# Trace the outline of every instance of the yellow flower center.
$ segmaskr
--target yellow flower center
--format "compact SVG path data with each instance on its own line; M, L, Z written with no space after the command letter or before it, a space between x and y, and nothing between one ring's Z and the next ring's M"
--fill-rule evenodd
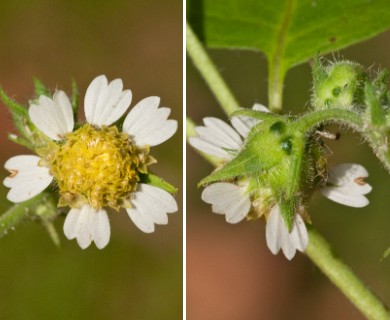
M56 178L61 196L58 206L69 206L75 208L79 207L87 203L92 207L97 209L108 206L118 210L122 206L126 207L130 205L129 201L130 193L135 190L140 179L139 173L147 173L147 165L153 162L153 158L148 156L149 149L139 150L132 142L126 134L119 132L116 126L109 127L95 128L88 124L86 124L74 132L66 134L64 143L55 146L53 151L47 157L52 175Z

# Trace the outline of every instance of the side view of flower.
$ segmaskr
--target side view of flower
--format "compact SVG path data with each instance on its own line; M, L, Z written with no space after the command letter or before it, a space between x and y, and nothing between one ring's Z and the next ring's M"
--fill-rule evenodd
M137 103L125 117L121 130L116 123L124 116L130 105L132 98L131 90L123 90L122 79L117 79L110 82L102 75L95 78L87 89L84 100L85 124L75 125L72 104L68 96L62 91L55 91L53 98L43 95L31 103L28 112L29 118L37 130L41 143L33 147L37 155L22 155L13 157L5 163L5 168L12 174L4 180L4 185L10 189L7 196L8 200L17 203L25 201L39 194L49 187L58 188L59 196L58 207L71 207L64 222L64 234L69 239L76 239L81 248L87 248L93 241L100 250L108 244L110 237L110 227L107 211L108 207L118 211L122 208L126 210L130 218L141 231L149 233L155 231L155 224L168 224L168 214L178 210L177 204L171 193L175 193L175 188L149 172L149 166L157 161L150 154L150 148L160 144L171 138L177 130L177 121L168 119L171 109L159 106L161 100L157 97L148 97Z
M275 117L271 122L270 130L273 134L269 137L260 116L256 118L243 115L232 116L231 120L232 126L219 119L213 118L204 118L204 126L195 127L196 136L189 138L189 143L195 148L202 152L215 157L218 163L223 164L210 176L205 178L200 184L206 186L202 193L202 200L212 205L212 211L219 214L223 214L228 223L237 223L245 219L252 220L264 216L266 220L266 240L268 248L275 256L281 249L287 259L291 260L295 255L297 250L304 253L309 241L308 232L304 221L310 222L306 209L307 197L301 200L293 193L291 202L285 197L284 182L294 163L288 162L287 166L283 164L290 157L294 147L292 140L284 140L281 136L284 124ZM357 164L341 164L330 169L320 168L328 172L327 176L319 178L318 172L303 180L294 192L299 194L303 184L307 184L306 180L313 180L306 187L310 189L316 188L326 197L341 204L353 207L362 207L368 204L368 200L364 195L370 192L372 188L364 180L368 175L365 168ZM255 104L247 114L254 113L262 114L265 118L272 117L267 108L261 105ZM269 153L277 158L277 153L272 148L282 149L287 152L280 159L268 165L271 160L265 159ZM251 150L251 139L258 139L265 140L260 144L256 144L257 155L253 156L246 150ZM239 167L239 163L255 162L246 166L259 166L255 169ZM289 225L286 221L286 212L293 208ZM277 136L276 144L273 148L273 135ZM298 179L294 178L295 183L299 183ZM265 169L260 168L267 165Z

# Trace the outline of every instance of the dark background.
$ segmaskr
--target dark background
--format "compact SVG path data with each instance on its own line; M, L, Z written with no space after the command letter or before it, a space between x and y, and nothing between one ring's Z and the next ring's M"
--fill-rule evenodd
M162 105L172 108L171 118L179 120L179 130L169 141L152 149L152 155L160 161L152 170L181 189L182 173L182 73L182 0L152 1L132 0L90 1L71 0L61 1L41 0L15 1L5 0L0 2L0 83L11 96L21 103L26 103L33 95L33 77L39 78L51 89L61 89L69 93L71 77L77 80L80 91L80 106L82 111L85 90L93 78L100 74L106 74L109 80L123 78L124 87L133 90L133 105L144 97L155 95L160 96ZM182 192L175 197L179 203L179 212L170 215L168 226L158 226L154 234L145 234L135 227L125 212L110 214L111 238L109 245L100 252L93 244L86 251L81 250L75 241L68 241L62 233L63 217L57 219L55 224L61 238L61 248L56 248L41 225L35 222L25 223L0 240L0 319L182 319ZM6 139L6 132L14 132L10 114L1 103L0 163L12 156L29 152ZM5 199L5 188L1 187L1 210L11 205ZM5 170L0 169L1 180L7 174Z
M346 298L321 273L308 258L300 253L290 262L281 254L273 256L266 246L264 220L229 225L221 215L213 214L210 205L200 202L201 189L196 189L196 184L214 169L188 145L187 150L188 173L187 179L187 320L209 319L221 320L250 319L282 320L287 319L307 319L326 320L331 319L356 320L364 318ZM325 141L333 153L329 159L330 164L353 162L362 164L369 170L370 176L367 180L374 188L368 196L371 205L360 209L349 208L330 201L318 194L313 197L309 209L313 224L331 244L334 249L371 288L390 304L390 257L381 262L382 253L390 246L389 187L390 177L360 137L349 131L341 130L342 135L339 141ZM261 53L246 51L210 50L211 57L226 80L242 107L250 107L256 102L267 104L267 62ZM187 68L187 114L199 125L204 116L214 116L228 120L188 57ZM373 69L381 67L390 68L390 31L375 38L337 53L335 57L353 60ZM287 75L284 94L284 113L302 114L310 99L311 77L309 65L304 64L292 69Z

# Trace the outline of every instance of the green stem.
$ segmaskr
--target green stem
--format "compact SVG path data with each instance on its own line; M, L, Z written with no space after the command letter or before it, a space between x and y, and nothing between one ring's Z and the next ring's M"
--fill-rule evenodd
M390 315L389 311L376 295L374 295L354 273L351 269L333 254L329 244L326 241L319 233L312 228L309 228L309 244L305 252L308 256L324 273L347 297L368 319L377 320L386 320L390 319Z
M18 225L26 219L30 217L31 214L33 214L36 207L38 205L41 203L45 195L46 194L42 193L37 196L31 199L21 203L15 204L2 215L0 217L0 239L7 234L9 230L12 230Z
M353 111L348 110L339 108L331 108L333 109L328 109L316 111L307 114L299 118L295 123L296 128L302 132L306 132L311 130L311 129L327 122L340 123L346 124L351 127L358 131L363 131L363 122L361 116L357 113Z
M187 21L186 34L186 45L187 51L195 66L199 71L203 77L218 101L227 115L229 115L233 112L238 109L239 105L236 99L231 92L212 61L208 55L204 47L196 36L188 22Z
M283 91L284 75L281 71L278 65L275 65L272 61L269 64L269 70L270 70L268 78L269 87L268 90L268 94L269 108L271 112L276 113L281 113L282 109L282 97Z
M274 113L281 113L282 109L283 86L286 70L285 66L283 64L283 58L284 52L286 45L286 39L288 30L290 26L293 11L296 4L296 0L287 0L279 23L280 27L277 33L278 34L275 49L273 53L268 56L269 66L268 64L269 72L268 80L269 86L268 91L269 107L270 111Z

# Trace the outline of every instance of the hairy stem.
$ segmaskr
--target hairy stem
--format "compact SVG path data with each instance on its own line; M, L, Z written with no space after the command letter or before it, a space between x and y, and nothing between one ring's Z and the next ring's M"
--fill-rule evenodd
M237 110L239 105L236 99L231 92L207 53L204 47L196 36L188 22L187 21L186 34L186 45L187 51L195 66L201 74L210 88L212 92L227 115L229 115L236 110Z
M36 206L40 204L45 196L46 195L42 193L37 196L31 199L21 203L15 204L10 208L2 215L0 217L0 239L7 234L9 230L13 230L15 227L28 218L34 213Z
M360 115L356 112L345 109L337 108L333 108L331 109L326 109L312 112L305 115L301 117L295 122L295 126L302 132L306 132L322 124L329 122L347 124L349 127L361 132L363 129L363 122Z
M353 272L349 267L333 254L330 246L324 238L316 231L312 228L309 228L309 244L305 252L308 256L321 270L347 297L368 319L377 320L381 320L390 319L390 315L389 311L376 295L372 293L358 277Z

